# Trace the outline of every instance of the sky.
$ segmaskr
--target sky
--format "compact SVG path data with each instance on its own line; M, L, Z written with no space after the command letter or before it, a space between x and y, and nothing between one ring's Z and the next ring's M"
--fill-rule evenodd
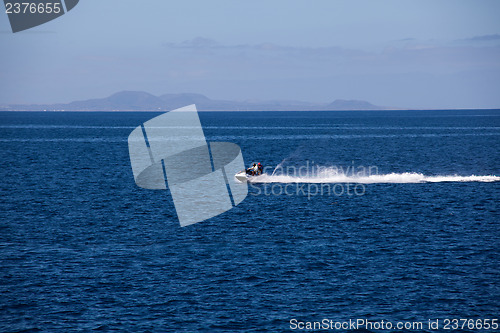
M0 13L0 104L54 103L105 97L122 90L138 90L155 94L191 92L203 94L213 99L240 100L297 100L327 104L336 99L365 100L380 106L407 108L500 108L500 0L347 0L343 1L329 0L187 0L177 1L155 0L82 0L72 11L50 22L22 32L12 34L6 13Z

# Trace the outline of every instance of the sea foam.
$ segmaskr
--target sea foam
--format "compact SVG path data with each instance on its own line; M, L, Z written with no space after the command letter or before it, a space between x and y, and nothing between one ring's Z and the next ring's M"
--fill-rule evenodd
M403 173L395 173L368 175L349 175L334 173L323 173L315 175L305 175L301 176L287 175L270 175L266 174L256 177L251 180L252 183L360 183L364 184L387 183L423 183L430 182L434 183L443 182L493 182L500 181L500 176L492 175L471 175L467 176L455 175L436 175L428 176L421 173L407 172Z

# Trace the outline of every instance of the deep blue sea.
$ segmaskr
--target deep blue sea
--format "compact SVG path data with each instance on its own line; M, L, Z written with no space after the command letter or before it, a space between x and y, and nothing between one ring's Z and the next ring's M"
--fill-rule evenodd
M140 112L0 112L1 199L0 242L0 332L26 332L119 331L130 332L293 332L291 320L298 322L365 320L376 322L423 322L423 327L412 332L441 332L446 318L489 319L500 318L500 110L451 110L447 111L297 112L201 112L200 119L208 141L230 141L240 145L246 165L257 160L266 166L267 175L249 186L249 195L241 204L217 217L181 229L169 191L140 189L134 182L126 139L133 129L160 113ZM278 165L284 171L302 167L310 171L323 170L319 175L272 174ZM402 331L361 327L358 332ZM439 331L427 327L428 320L439 320ZM323 185L335 193L313 193ZM464 327L446 332L479 331Z

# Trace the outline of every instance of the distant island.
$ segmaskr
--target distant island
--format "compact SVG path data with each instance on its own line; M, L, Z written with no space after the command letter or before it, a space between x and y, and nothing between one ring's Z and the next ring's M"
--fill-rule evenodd
M190 93L168 94L156 96L146 92L138 91L122 91L105 98L76 101L65 104L60 103L56 104L6 105L0 105L0 111L167 111L192 104L196 104L198 111L291 111L348 110L384 110L392 108L377 106L366 101L354 100L346 100L338 99L330 103L324 104L285 100L269 101L238 101L216 100L211 99L201 94Z

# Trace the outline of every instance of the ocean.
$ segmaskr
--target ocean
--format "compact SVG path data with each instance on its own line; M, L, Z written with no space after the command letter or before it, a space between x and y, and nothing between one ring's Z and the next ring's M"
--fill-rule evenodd
M0 112L1 199L0 246L0 332L126 331L131 332L286 332L291 331L424 332L449 331L478 332L478 320L485 332L500 332L491 325L500 313L500 110L445 110L437 111L269 112L199 112L206 140L234 142L240 146L246 164L262 162L266 174L249 184L249 196L235 208L209 220L180 228L170 191L144 190L135 185L126 141L131 130L160 113L138 112ZM341 326L351 320L362 324L354 329ZM395 328L398 323L418 325L406 330ZM467 319L466 324L453 327L455 319ZM484 329L487 318L491 328Z

